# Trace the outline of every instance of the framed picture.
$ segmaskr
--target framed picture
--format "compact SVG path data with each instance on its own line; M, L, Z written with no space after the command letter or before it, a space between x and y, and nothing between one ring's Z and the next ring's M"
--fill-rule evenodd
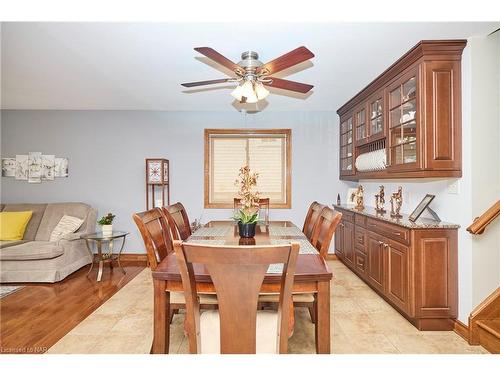
M15 179L18 180L28 180L28 155L16 155L16 160Z
M356 205L355 198L355 194L357 190L357 188L349 188L347 192L346 203L348 205Z
M45 180L54 180L55 172L55 155L42 155L42 179Z
M28 183L39 183L41 182L42 172L42 156L41 152L30 152L28 158Z
M435 213L427 207L429 206L429 205L435 197L435 195L427 194L421 201L414 210L409 216L409 220L413 222L415 222L426 208L430 210L433 217L436 218L434 215ZM440 221L439 218L438 221Z
M14 158L3 158L2 161L2 176L5 177L13 177L15 176L16 168L16 159Z
M54 175L56 177L68 177L68 158L55 158Z

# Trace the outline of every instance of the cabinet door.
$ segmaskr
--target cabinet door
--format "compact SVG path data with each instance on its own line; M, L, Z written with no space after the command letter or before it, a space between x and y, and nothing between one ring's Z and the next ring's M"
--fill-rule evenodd
M349 263L354 264L354 224L353 224L349 222L344 222L343 232L343 248L345 260Z
M460 88L460 61L434 61L424 63L425 101L425 111L426 137L424 165L426 169L448 169L457 170L461 169L461 116L460 107L461 103Z
M388 143L387 147L389 167L392 171L414 170L421 168L420 147L420 141L419 136L421 116L418 111L420 107L419 98L419 79L418 70L414 69L395 81L387 87L388 117Z
M386 131L385 132L384 103L383 101L384 95L383 91L381 91L372 96L368 101L368 125L369 141L371 142L385 137Z
M393 241L386 241L383 246L385 248L387 260L386 265L386 296L404 311L409 312L409 248Z
M341 119L340 132L340 159L339 157L340 165L340 174L341 176L354 174L354 158L353 125L353 116L346 116Z
M368 141L369 131L366 106L364 105L357 109L354 113L355 113L354 119L355 131L356 144L357 146L365 144Z
M344 224L342 220L337 227L335 233L334 237L335 245L335 253L338 257L343 259L344 257L343 244L344 228Z
M382 292L384 291L384 248L383 246L384 242L382 237L371 232L368 232L367 237L367 262L366 273L368 282L375 288Z

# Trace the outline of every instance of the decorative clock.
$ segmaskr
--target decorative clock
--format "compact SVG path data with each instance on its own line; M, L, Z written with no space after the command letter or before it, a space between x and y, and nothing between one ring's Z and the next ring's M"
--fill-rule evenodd
M154 207L162 207L170 204L169 187L169 162L167 159L157 158L148 158L146 161L146 209L148 210Z

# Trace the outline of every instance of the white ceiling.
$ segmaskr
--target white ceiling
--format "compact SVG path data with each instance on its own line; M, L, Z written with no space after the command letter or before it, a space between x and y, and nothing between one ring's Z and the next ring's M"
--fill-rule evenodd
M196 47L209 45L236 63L244 50L258 51L261 61L266 62L301 45L308 47L316 56L310 61L276 75L316 86L308 96L290 96L287 91L274 90L264 104L265 110L335 110L355 94L421 39L468 38L474 36L484 36L500 27L500 23L310 23L306 24L276 23L245 24L217 23L210 24L194 23L3 23L1 31L1 96L3 109L160 110L177 110L182 111L209 110L221 111L238 109L231 100L229 83L196 90L183 88L180 83L184 82L224 78L224 68L216 66L192 49Z

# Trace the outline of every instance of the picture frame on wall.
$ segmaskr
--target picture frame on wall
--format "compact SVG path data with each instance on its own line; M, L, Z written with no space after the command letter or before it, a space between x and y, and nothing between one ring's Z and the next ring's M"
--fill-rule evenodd
M30 152L28 156L28 183L41 183L42 173L42 156L41 152Z
M417 206L414 210L409 216L409 220L413 222L415 222L426 209L430 212L434 219L438 221L441 221L438 215L431 209L430 209L429 205L435 197L435 195L427 194L426 195Z
M15 179L18 180L28 180L28 155L16 155L16 160Z
M2 158L2 177L15 177L16 169L16 159L14 158Z
M68 171L68 158L55 158L54 176L57 177L68 177L69 172Z
M55 174L55 155L42 155L42 180L54 180Z

